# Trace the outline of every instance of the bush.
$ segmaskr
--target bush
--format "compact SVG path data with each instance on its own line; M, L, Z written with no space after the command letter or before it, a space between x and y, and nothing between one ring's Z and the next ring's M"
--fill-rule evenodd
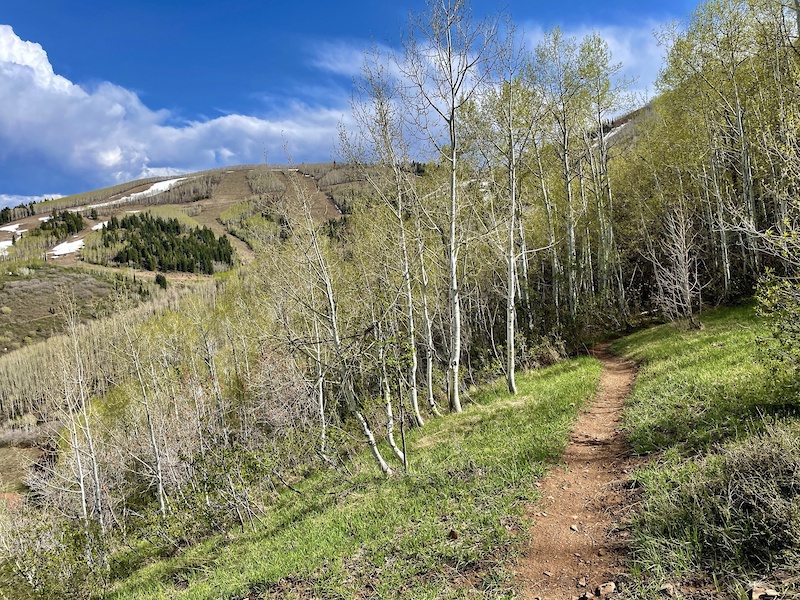
M0 513L0 597L10 600L29 600L59 598L76 600L89 597L92 593L105 585L106 570L105 566L107 550L96 530L92 530L88 535L78 522L71 522L50 514L48 519L24 507L13 512Z
M765 317L770 324L772 338L764 341L764 346L769 357L785 366L795 367L800 365L800 283L768 274L760 283L757 296L759 315Z
M715 453L665 470L663 464L643 470L637 477L646 484L642 508L637 520L638 538L635 551L637 560L651 571L654 563L661 566L663 573L674 576L676 567L686 572L700 571L746 575L762 574L776 568L797 569L800 555L800 427L774 423L767 425L766 432L723 446Z

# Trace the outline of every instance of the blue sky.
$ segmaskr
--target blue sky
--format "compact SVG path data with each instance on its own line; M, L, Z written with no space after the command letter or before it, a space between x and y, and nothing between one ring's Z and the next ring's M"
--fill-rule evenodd
M353 75L359 70L361 51L373 41L394 48L410 14L424 10L424 1L391 2L358 0L344 3L237 0L230 2L158 0L85 0L69 3L58 0L3 0L0 9L0 204L15 204L30 197L76 193L140 177L263 161L265 150L270 162L286 162L284 146L295 162L333 160L338 123L348 119ZM532 45L542 31L556 25L579 38L594 28L609 42L616 61L621 61L641 92L651 91L662 55L651 34L665 21L685 18L696 5L695 0L674 0L655 3L630 0L539 2L508 0L503 3L473 0L475 15L493 14L503 5Z

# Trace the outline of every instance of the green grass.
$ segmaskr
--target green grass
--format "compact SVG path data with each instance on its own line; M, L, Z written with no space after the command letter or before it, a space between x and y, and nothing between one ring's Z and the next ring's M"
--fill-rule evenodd
M535 483L564 450L572 423L583 403L595 393L602 367L595 359L583 358L519 377L520 395L511 398L499 387L473 392L464 413L437 419L408 435L410 475L378 479L365 453L351 467L356 474L350 482L331 472L322 473L300 484L301 495L286 491L265 513L256 531L215 537L169 559L153 560L130 552L127 565L146 562L131 576L118 582L105 597L118 599L149 598L241 598L252 592L256 596L346 598L365 597L410 598L514 597L508 566L528 532L522 518L522 504L537 497Z
M633 526L633 570L639 598L655 598L662 582L690 584L716 597L744 597L746 581L768 578L778 570L797 573L800 539L800 432L798 421L797 373L766 361L760 348L770 332L756 316L752 305L712 311L703 317L703 330L688 330L667 324L616 341L612 348L639 361L642 365L626 410L626 425L634 450L643 454L653 453L653 461L635 475L643 494Z
M187 207L183 207L176 205L168 204L148 207L143 211L149 213L154 217L166 220L175 218L183 225L189 228L195 228L200 227L199 222L194 218L192 206Z
M221 212L219 219L222 224L226 226L233 222L240 222L245 218L251 215L254 209L254 204L250 201L245 201L232 205Z
M641 454L670 449L686 456L708 449L713 444L749 435L762 428L762 416L797 415L797 405L791 395L796 383L794 375L773 367L761 359L760 342L769 336L769 329L755 316L753 307L749 305L709 312L703 317L703 330L688 330L672 325L663 325L634 334L613 344L614 351L631 357L642 365L635 388L627 405L625 419L633 449Z

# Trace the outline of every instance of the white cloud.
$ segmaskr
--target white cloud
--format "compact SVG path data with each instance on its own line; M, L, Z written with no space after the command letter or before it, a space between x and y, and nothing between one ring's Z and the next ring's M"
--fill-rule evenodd
M23 204L27 204L33 202L38 202L50 199L57 199L63 197L63 194L55 194L32 196L16 195L0 194L0 208L7 207L14 207Z
M654 93L654 84L662 66L664 50L658 46L654 33L663 25L653 21L648 21L636 26L623 27L619 26L609 26L598 28L597 33L608 43L614 62L621 62L623 66L623 74L636 78L632 91L652 97Z
M38 85L67 93L72 92L74 87L68 80L55 74L44 50L39 44L22 40L14 34L13 29L7 25L0 25L0 64L6 63L6 68L9 65L23 68L23 76L31 77Z
M364 61L366 46L361 47L345 42L324 42L315 46L312 64L322 70L338 75L349 77L357 77L361 75ZM386 48L381 46L381 51L385 54Z
M172 174L233 164L261 162L265 150L278 161L284 157L283 147L286 143L296 160L328 160L333 151L339 121L348 110L345 98L339 100L340 108L319 108L299 103L284 107L279 116L266 118L233 114L207 120L171 125L172 113L164 110L153 110L144 105L135 93L107 81L88 90L55 73L43 48L38 44L20 39L9 25L0 26L0 159L23 156L41 159L58 166L66 176L89 178L103 184L159 174Z
M592 28L588 27L562 28L564 36L577 38L578 44L585 36L595 32L608 43L613 63L622 63L622 75L635 80L630 90L642 101L652 98L654 94L654 84L663 62L663 49L659 47L654 34L663 24L653 20L644 20L638 23L632 23L624 25L609 25ZM528 25L526 38L529 48L533 49L544 36L544 29L537 24Z
M9 25L0 25L0 162L18 165L30 161L58 171L57 181L77 180L97 182L97 187L140 177L171 175L232 164L262 162L265 150L271 162L285 162L285 144L293 161L333 159L340 121L352 124L348 102L350 89L331 87L305 95L320 100L315 105L299 102L272 102L274 108L268 116L229 115L180 123L171 111L150 109L131 91L107 81L89 89L76 84L55 72L40 44L20 39ZM651 33L660 26L656 21L644 21L635 25L598 27L597 32L608 42L615 61L623 63L625 75L638 78L633 91L652 95L653 83L660 67L662 53ZM311 64L336 78L360 75L366 44L341 42L317 45ZM525 27L530 49L541 38L542 29L537 24ZM0 206L32 201L36 197L0 195ZM564 32L580 39L591 30L587 28L574 28ZM378 45L384 59L392 49ZM389 66L390 75L397 77L394 66Z
M401 78L401 73L393 58L398 55L402 57L402 51L380 43L336 41L337 42L322 42L315 45L311 61L312 65L319 69L340 77L352 79L362 77L365 63L372 68L377 67L376 61L390 76L397 79Z
M586 36L594 32L608 43L613 63L622 63L621 75L632 81L629 91L633 94L635 104L640 105L652 98L655 92L654 85L663 61L664 50L658 46L654 33L662 28L663 23L653 19L643 19L622 25L606 25L597 27L580 26L561 28L566 37L574 37L578 43ZM313 61L314 66L339 76L360 77L367 46L344 42L318 44ZM528 22L520 27L525 45L531 53L539 41L543 40L545 29L540 23ZM394 50L384 45L377 45L377 49L384 67L392 77L400 79L401 75L396 66L388 58Z

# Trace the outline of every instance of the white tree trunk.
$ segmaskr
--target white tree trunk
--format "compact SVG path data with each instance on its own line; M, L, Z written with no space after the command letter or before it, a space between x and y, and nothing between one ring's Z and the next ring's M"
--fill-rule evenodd
M429 284L424 255L425 251L425 246L418 213L415 217L417 228L417 238L418 252L420 264L420 279L421 281L420 292L423 310L423 320L425 340L425 354L426 370L425 374L426 382L426 395L428 404L431 411L435 416L442 416L436 404L434 397L433 370L434 343L433 338L433 323L430 315L428 290Z
M455 123L450 123L452 150L449 158L450 162L450 197L448 217L449 223L447 246L449 285L450 335L450 349L448 365L448 396L451 411L457 413L462 411L460 399L460 382L459 373L461 346L461 308L457 269L458 254L457 249L456 229L458 205L457 200L456 162L457 158L455 147Z

